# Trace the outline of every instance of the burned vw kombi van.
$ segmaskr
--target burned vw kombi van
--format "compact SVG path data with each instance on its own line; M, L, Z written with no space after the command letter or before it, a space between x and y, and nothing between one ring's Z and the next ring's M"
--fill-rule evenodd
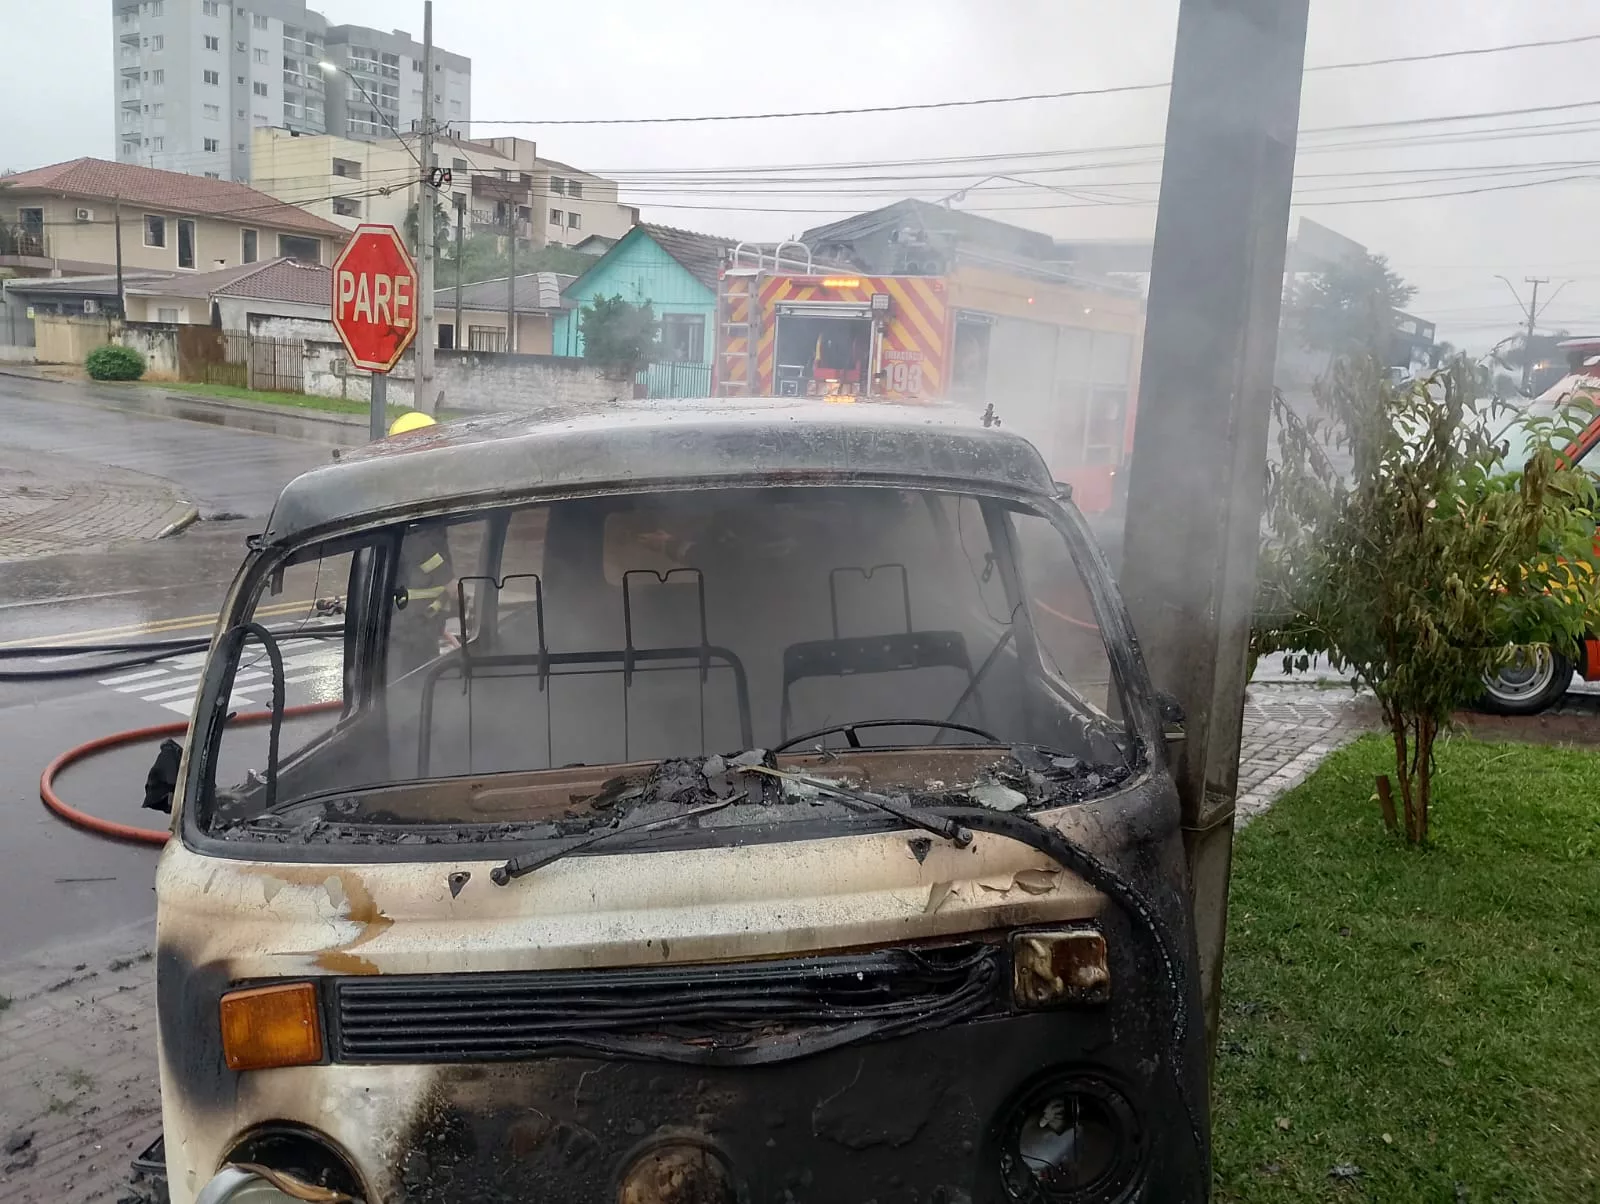
M633 404L582 417L485 419L435 427L369 447L290 483L233 584L199 698L159 877L158 989L166 1174L175 1204L200 1200L559 1201L565 1204L897 1204L1202 1200L1208 1171L1204 1052L1175 795L1165 761L1161 716L1105 564L1031 444L954 410L745 401ZM335 638L304 651L288 637L342 609ZM264 703L271 722L246 727L229 716Z

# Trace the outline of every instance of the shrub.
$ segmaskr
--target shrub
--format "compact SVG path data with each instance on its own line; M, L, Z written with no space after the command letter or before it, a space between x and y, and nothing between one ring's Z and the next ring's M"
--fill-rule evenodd
M88 375L94 380L137 380L143 375L146 365L143 357L137 350L115 344L95 348L88 354L85 365Z

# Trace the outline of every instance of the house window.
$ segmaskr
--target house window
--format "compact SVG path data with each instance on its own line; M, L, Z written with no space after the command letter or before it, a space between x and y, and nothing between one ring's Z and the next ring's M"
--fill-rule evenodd
M336 215L350 217L359 217L361 212L359 200L348 197L334 197L333 202L333 210Z
M579 180L569 180L567 186L567 196L574 198L579 198L583 197L582 184Z
M554 226L559 227L563 224L563 210L552 208L549 212L549 223Z
M158 102L152 106L152 116L159 118L164 115L164 103Z
M164 35L154 35L149 39L150 49L153 51L160 51L164 49Z
M159 17L163 15L164 11L164 0L149 0L146 9L147 15L153 17Z
M145 215L144 222L145 227L144 246L154 248L164 248L166 244L166 218L156 215Z
M357 161L335 158L332 161L333 176L341 178L360 179L362 174L361 164Z
M463 172L468 170L469 166L468 161L463 158L452 158L452 171Z
M203 104L203 115L205 119L215 121L220 119L220 106L216 104Z
M193 269L195 265L196 224L193 220L180 218L177 222L177 262L179 268Z
M414 59L410 61L413 72L419 73L423 71L423 62Z
M204 16L215 17L219 16L219 0L203 0L202 9Z
M153 149L159 151L164 150L164 138L160 136L157 136L152 139Z
M204 173L205 178L214 179L220 179L220 173L208 171Z
M581 229L581 215L577 212L569 212L567 216L567 229Z
M705 338L705 316L697 314L664 314L661 321L661 343L664 359L671 362L700 363L704 361Z
M269 95L268 87L265 82L257 81L253 85L253 91L255 95L264 97Z
M154 85L164 85L164 69L156 69L150 73L150 82Z
M257 47L253 53L254 61L259 64L266 64L270 62L269 53L267 49Z
M257 262L258 246L258 232L254 229L245 228L241 232L241 258L240 262L244 264Z
M203 141L203 147L205 152L218 152L220 149L220 140L215 138L205 138Z
M564 178L552 175L550 178L550 190L553 195L565 195L565 188L566 182Z
M456 100L449 100L450 113L454 115L460 115L462 111L461 101Z
M320 266L321 242L318 238L284 235L280 234L278 240L278 254L312 266Z
M469 334L468 349L474 351L505 352L506 331L503 327L480 326L469 326Z
M209 51L220 52L220 37L213 35L206 35L204 38L205 49Z
M139 144L136 140L122 143L122 153L126 156L133 156L137 155L139 148Z
M219 72L212 70L205 70L203 73L203 83L207 85L216 86L220 85L220 79Z
M269 27L269 21L267 16L260 14L255 14L252 18L252 24L254 29L259 30L267 30Z

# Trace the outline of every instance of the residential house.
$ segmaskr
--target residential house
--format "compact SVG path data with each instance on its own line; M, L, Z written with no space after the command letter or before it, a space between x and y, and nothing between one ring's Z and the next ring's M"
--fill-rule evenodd
M238 183L83 157L0 179L0 266L22 275L107 275L118 261L117 238L120 225L121 262L125 270L206 271L285 256L310 264L330 264L348 233L341 226Z
M661 322L660 361L707 366L706 390L713 356L718 285L720 269L737 244L736 240L651 224L640 224L631 229L584 273L565 287L562 298L571 305L556 319L555 344L557 355L583 355L583 343L579 322L580 308L597 297L619 296L634 303L650 302Z
M575 277L548 272L536 272L516 276L512 295L508 298L508 279L504 277L461 286L459 326L465 336L457 340L457 291L453 286L435 290L436 321L440 348L545 355L553 354L553 327L563 308L562 291ZM516 315L516 328L511 343L507 346L507 304L509 300Z
M282 256L266 262L193 275L176 275L160 280L141 281L125 287L128 320L172 324L211 325L226 331L249 332L252 317L297 318L322 322L331 321L332 268L303 264Z

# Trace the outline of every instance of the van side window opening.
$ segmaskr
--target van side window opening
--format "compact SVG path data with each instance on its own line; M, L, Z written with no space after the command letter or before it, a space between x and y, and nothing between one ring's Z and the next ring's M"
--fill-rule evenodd
M1032 744L1127 775L1138 753L1125 725L1089 595L1061 536L1047 520L993 498L881 487L702 490L585 498L395 525L301 552L263 582L247 616L280 644L287 706L275 762L270 757L270 725L224 725L199 794L199 823L217 835L342 840L352 826L438 838L438 825L548 825L603 804L605 782L667 764L780 747L820 730L802 749L899 749ZM274 673L259 637L247 637L235 653L230 711L268 706Z

